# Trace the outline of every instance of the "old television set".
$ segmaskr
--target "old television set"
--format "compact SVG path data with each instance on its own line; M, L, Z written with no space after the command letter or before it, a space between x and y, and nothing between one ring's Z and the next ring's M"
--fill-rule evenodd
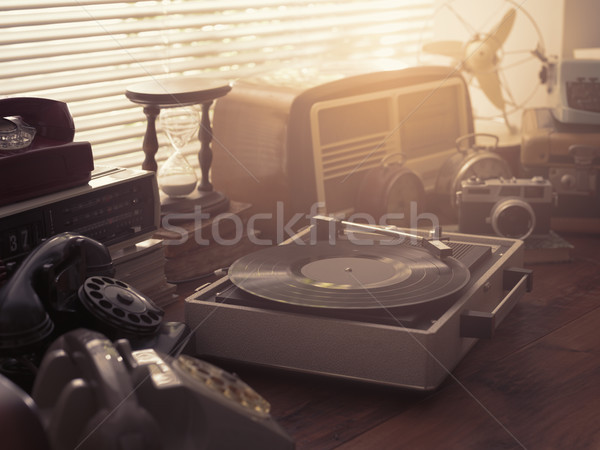
M430 66L378 71L356 74L331 71L288 69L236 82L229 95L218 100L214 109L213 128L214 132L212 178L215 187L232 199L252 203L254 212L262 215L255 225L269 234L275 226L295 221L300 216L318 212L343 217L351 214L361 181L367 171L379 166L386 155L399 152L405 156L405 165L420 177L426 192L433 191L440 167L455 150L455 139L474 131L469 93L464 80L457 71L447 67Z

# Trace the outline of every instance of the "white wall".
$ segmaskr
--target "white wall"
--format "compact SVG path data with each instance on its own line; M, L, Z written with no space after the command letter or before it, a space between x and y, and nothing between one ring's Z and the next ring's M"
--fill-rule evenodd
M564 21L564 29L562 47L562 54L564 58L569 58L573 57L573 50L579 48L600 48L600 28L598 22L600 18L600 1L596 0L566 0L565 4Z

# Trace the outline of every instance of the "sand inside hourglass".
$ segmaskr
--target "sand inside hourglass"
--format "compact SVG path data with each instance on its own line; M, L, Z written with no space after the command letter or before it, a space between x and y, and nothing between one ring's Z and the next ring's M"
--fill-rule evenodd
M161 112L160 119L164 131L167 135L173 147L173 153L165 162L157 173L157 178L160 189L166 194L171 197L184 197L192 193L197 183L196 171L191 167L181 152L181 150L196 132L198 128L198 116L196 111L191 108L172 108Z
M174 175L168 175L161 180L160 189L166 194L171 197L184 197L190 194L195 188L197 183L195 179L191 181L182 180L180 176Z
M192 167L188 164L183 155L176 150L160 169L157 177L158 181L159 187L164 193L171 197L184 197L192 193L196 186L197 182L197 177Z

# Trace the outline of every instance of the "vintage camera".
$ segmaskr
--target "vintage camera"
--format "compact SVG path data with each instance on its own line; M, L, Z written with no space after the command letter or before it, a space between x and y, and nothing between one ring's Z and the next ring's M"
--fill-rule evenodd
M533 234L538 235L548 234L550 230L550 220L555 202L555 196L551 182L541 177L534 177L530 179L509 179L497 178L485 180L473 177L461 183L461 191L457 193L457 202L459 210L459 232L474 234L488 234L519 239L524 239Z

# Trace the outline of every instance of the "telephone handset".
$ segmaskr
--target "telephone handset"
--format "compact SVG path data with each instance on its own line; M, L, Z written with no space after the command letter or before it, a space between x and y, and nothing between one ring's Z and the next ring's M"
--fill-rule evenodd
M286 433L269 415L269 403L237 377L203 361L187 356L171 357L153 349L132 350L129 341L122 339L114 344L101 333L84 329L77 329L64 334L50 347L43 360L31 396L39 409L52 449L154 450L231 449L294 449L294 443Z
M156 422L144 409L139 407L132 382L117 350L107 338L99 333L82 329L64 334L50 347L43 360L32 393L32 397L40 412L52 449L118 449L120 441L135 441L134 449L160 449Z
M48 145L51 140L54 144L59 143L68 143L73 141L75 128L73 120L66 103L50 99L31 97L18 97L10 98L0 99L0 118L15 117L22 119L25 124L35 129L35 135L31 148Z
M177 322L162 323L163 311L148 298L126 283L113 278L115 272L109 252L103 244L82 235L67 232L59 234L45 241L32 251L8 281L0 289L0 372L27 389L31 384L36 372L30 368L36 367L50 342L66 332L79 327L84 327L100 331L112 339L127 338L135 348L157 348L166 353L178 354L189 338L189 330L185 324Z

